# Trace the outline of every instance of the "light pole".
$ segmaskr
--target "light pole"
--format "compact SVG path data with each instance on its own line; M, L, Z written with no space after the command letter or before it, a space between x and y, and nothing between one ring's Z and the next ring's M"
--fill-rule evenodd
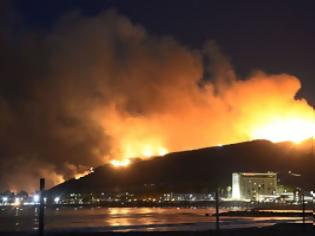
M216 230L219 231L220 229L220 222L219 213L220 215L219 208L219 196L220 198L219 193L219 187L217 187L216 190L216 200L215 198L216 202Z
M315 128L315 109L313 109L313 120L314 124L312 132L312 159L314 163L313 166L314 169L315 167L315 161L314 144ZM313 197L312 195L313 201L313 227L315 224L315 220L314 222L315 216L315 184L313 183L314 185L312 186L313 190ZM315 174L314 173L314 177L313 179L315 178Z
M39 214L39 226L38 230L39 232L39 236L44 236L44 212L45 208L44 203L45 185L45 180L46 179L42 178L40 180L40 197Z

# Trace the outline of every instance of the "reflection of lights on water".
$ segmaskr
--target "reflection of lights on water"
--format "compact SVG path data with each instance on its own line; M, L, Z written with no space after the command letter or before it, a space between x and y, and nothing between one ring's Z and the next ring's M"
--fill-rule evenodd
M109 210L109 214L112 215L125 215L130 213L130 209L126 208L110 208Z

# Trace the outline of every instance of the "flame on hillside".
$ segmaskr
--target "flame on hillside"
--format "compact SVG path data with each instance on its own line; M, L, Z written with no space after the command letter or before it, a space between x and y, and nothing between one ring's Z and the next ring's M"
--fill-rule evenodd
M0 187L5 188L28 189L37 187L38 178L45 176L50 186L72 177L79 178L90 173L89 167L109 163L122 170L132 162L132 158L148 159L155 156L162 156L170 152L241 142L256 139L267 139L275 142L288 140L298 142L314 135L314 109L306 100L297 96L302 85L298 78L287 74L274 75L255 70L247 77L238 76L227 57L221 53L216 43L208 41L197 50L192 50L171 37L151 36L142 26L133 23L127 18L113 11L108 11L96 16L82 16L72 13L60 19L59 23L37 41L37 34L27 34L20 38L28 40L0 40L0 48L13 49L12 53L3 53L2 67L10 70L0 70L0 76L4 83L17 90L0 95L0 137L2 161L0 168ZM21 42L21 45L11 45L12 42ZM13 71L9 68L20 68Z
M206 84L204 90L197 93L198 103L190 101L178 102L176 108L167 110L162 113L158 113L151 116L134 116L121 112L113 106L106 110L107 116L104 130L113 137L112 156L118 157L111 163L115 166L128 166L131 159L135 157L145 159L155 156L162 156L169 152L212 146L241 142L258 139L265 139L274 142L290 141L296 144L313 136L315 132L314 110L305 100L293 98L299 89L300 83L296 77L285 75L270 76L260 72L255 77L243 81L235 80L217 96L213 94L212 84Z

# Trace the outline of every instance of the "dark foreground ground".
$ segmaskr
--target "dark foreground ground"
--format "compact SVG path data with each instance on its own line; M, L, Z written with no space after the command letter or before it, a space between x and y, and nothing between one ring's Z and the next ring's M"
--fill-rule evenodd
M295 235L302 236L315 236L315 227L311 224L307 224L304 226L301 224L279 224L274 226L261 228L232 229L221 230L218 232L214 230L208 231L189 231L181 232L183 231L169 232L87 232L46 232L44 236L107 236L111 235L116 236L137 236L141 235L148 236L167 236L172 235L179 236L183 235L184 236L214 236L218 235L223 236L261 236L291 236ZM34 236L39 234L37 233L31 233L23 232L16 233L8 232L0 232L0 235L11 236Z

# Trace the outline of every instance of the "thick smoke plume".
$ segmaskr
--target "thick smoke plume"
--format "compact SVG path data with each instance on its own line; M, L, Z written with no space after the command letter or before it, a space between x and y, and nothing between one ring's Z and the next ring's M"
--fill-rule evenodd
M156 155L160 153L238 142L262 137L256 127L262 127L273 120L302 115L308 123L313 115L313 108L303 99L296 100L295 96L301 85L297 78L286 74L268 75L261 71L254 72L247 78L238 79L229 61L220 51L214 42L209 42L199 50L191 50L170 37L157 37L148 34L145 29L113 11L108 11L96 17L84 17L76 13L69 14L61 19L49 33L29 32L14 32L3 24L1 28L0 89L0 185L3 190L8 188L33 190L41 175L47 178L50 186L72 177L77 173L108 162L114 159L123 159L131 157Z

